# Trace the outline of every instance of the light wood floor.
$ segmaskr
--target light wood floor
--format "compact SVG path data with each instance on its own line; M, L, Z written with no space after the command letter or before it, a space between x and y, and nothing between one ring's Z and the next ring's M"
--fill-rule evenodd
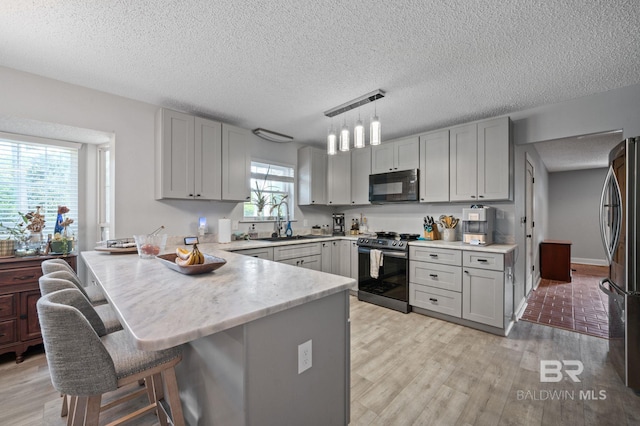
M636 425L640 424L640 398L623 385L607 360L607 340L522 321L517 324L507 339L413 313L404 314L359 301L351 296L351 425ZM60 398L51 386L44 354L29 355L22 364L17 364L9 357L0 357L0 425L64 425L59 416ZM566 379L559 383L541 383L539 379L539 360L580 360L585 365L580 384ZM603 390L606 400L581 400L580 391L594 391L597 397ZM137 424L155 424L155 418L148 416Z

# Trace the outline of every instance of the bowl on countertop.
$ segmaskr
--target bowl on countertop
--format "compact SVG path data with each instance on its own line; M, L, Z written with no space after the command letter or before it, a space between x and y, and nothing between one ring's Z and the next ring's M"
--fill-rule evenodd
M138 253L141 259L152 259L154 258L165 250L167 239L167 234L160 234L156 235L134 235Z

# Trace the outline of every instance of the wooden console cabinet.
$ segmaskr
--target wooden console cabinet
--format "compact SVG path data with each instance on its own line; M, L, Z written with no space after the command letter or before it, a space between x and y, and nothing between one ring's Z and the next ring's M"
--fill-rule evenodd
M571 241L557 240L546 240L540 243L540 270L542 279L546 279L565 282L571 282Z
M0 354L15 352L16 356L16 363L22 362L27 349L31 346L42 343L42 340L36 307L37 301L40 297L38 279L42 275L41 264L44 260L54 258L59 256L40 256L38 257L16 257L0 259ZM68 262L73 269L77 271L77 255L69 255L62 258Z

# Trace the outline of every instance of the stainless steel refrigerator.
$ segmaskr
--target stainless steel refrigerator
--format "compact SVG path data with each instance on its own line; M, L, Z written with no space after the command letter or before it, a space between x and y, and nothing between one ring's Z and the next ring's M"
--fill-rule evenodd
M602 238L609 266L609 276L601 280L599 284L601 290L608 295L609 319L609 358L620 375L625 385L633 389L636 393L640 392L640 290L638 270L639 251L638 236L640 229L638 210L638 203L640 155L639 151L640 137L625 139L611 151L609 158L609 168L602 192L600 216Z

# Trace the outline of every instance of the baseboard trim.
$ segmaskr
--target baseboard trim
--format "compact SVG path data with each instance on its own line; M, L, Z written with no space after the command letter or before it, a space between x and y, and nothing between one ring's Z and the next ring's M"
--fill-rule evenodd
M601 259L583 258L572 257L571 259L571 263L584 264L588 265L601 266L608 266L608 264L605 260Z

